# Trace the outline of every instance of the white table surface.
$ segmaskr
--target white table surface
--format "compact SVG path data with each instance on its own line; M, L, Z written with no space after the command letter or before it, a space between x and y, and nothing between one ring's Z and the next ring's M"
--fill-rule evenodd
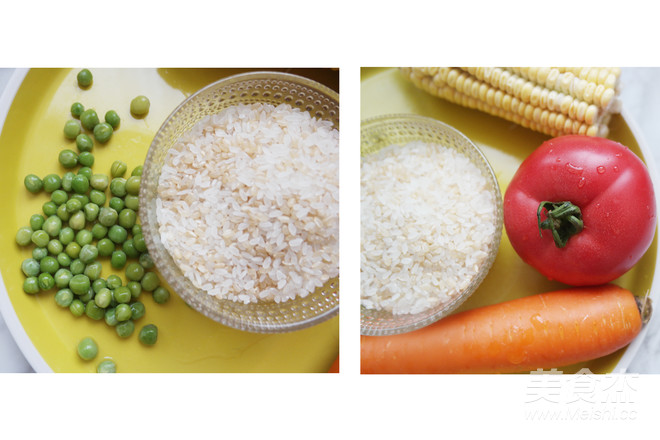
M637 126L641 135L652 152L656 165L660 170L660 125L658 121L660 117L660 68L623 68L622 79L622 99L624 108ZM660 373L660 318L656 317L650 321L646 336L635 358L628 369L628 373ZM0 316L0 372L34 372L14 341L1 315ZM15 69L0 69L0 93L1 95Z

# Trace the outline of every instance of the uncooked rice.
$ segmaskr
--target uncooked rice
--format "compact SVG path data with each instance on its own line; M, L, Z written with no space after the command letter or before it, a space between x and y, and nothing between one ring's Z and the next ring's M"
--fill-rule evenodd
M464 155L455 150L438 145L415 141L404 146L392 145L362 158L361 171L361 304L368 309L385 310L396 315L419 313L445 303L468 286L488 256L489 244L495 232L496 202L488 187L488 181L476 166Z
M198 288L216 297L247 303L262 301L282 302L307 295L338 275L338 165L338 132L330 122L312 118L310 114L287 105L244 104L233 106L200 121L169 150L158 184L157 215L162 243L185 276Z

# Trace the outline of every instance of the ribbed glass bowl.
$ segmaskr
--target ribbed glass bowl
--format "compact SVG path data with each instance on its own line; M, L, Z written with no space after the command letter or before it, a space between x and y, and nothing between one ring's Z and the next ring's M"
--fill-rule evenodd
M447 148L453 148L469 158L479 169L488 180L489 188L496 200L497 214L492 220L495 226L495 231L489 243L489 253L476 274L466 288L447 302L439 304L435 307L416 314L393 314L383 310L379 311L361 306L361 335L373 336L393 335L412 331L426 326L448 315L463 303L479 286L491 268L498 251L502 230L502 199L500 189L494 173L486 158L476 145L460 132L446 124L433 119L416 115L386 115L364 120L361 124L361 156L374 153L385 147L392 145L403 146L413 141L439 144Z
M329 319L337 314L339 302L339 277L328 280L325 285L304 298L298 298L280 303L270 302L260 302L247 304L216 298L195 287L183 274L161 242L156 211L157 188L161 171L168 151L181 136L207 115L216 114L228 107L239 104L264 103L276 105L284 103L308 112L314 117L333 122L334 127L339 129L339 101L338 94L325 86L309 79L295 75L275 72L255 72L232 76L218 81L205 87L188 98L174 110L157 132L149 149L143 169L140 192L140 217L143 233L148 250L160 273L171 287L188 305L210 318L230 327L246 331L262 333L280 333L302 329Z

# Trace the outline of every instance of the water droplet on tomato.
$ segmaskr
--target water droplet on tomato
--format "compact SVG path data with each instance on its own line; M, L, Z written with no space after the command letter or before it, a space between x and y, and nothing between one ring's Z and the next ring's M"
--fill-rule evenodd
M620 157L623 155L620 153L616 153L615 155L616 157Z
M597 168L597 172L600 174L604 174L606 170L607 169L603 166L598 166Z
M619 169L618 166L614 165L616 166L612 166L614 167L612 168L614 172L618 172Z
M572 165L570 162L566 164L567 171L573 174L581 175L583 171L583 168L578 166Z
M561 162L561 158L559 157L557 157L556 160L556 162Z
M581 188L586 184L586 179L585 177L581 177L579 181L578 182L578 187Z

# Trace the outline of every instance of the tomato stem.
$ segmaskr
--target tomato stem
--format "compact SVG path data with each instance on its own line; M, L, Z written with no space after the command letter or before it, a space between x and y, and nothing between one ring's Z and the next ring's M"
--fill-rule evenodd
M537 219L541 238L543 229L551 230L555 244L559 248L565 247L569 239L583 230L584 226L580 208L568 201L556 202L543 201L539 205L537 212ZM547 218L541 222L541 214L545 208Z

